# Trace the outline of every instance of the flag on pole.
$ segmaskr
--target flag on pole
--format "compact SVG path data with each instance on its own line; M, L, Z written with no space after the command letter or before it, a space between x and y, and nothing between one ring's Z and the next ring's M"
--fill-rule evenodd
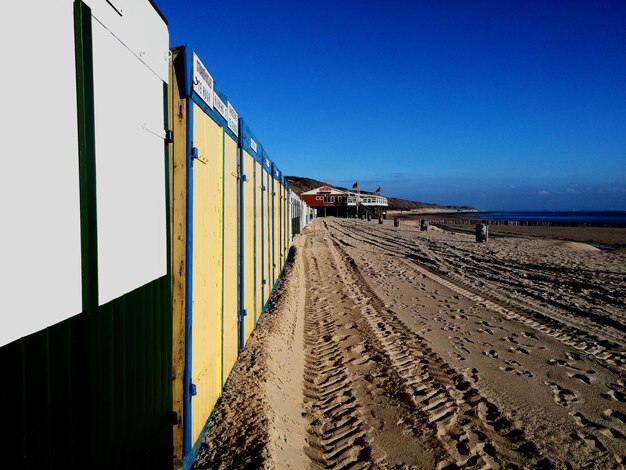
M358 181L353 184L352 189L354 189L358 188Z
M381 191L381 187L378 187L375 192L376 193L380 193Z

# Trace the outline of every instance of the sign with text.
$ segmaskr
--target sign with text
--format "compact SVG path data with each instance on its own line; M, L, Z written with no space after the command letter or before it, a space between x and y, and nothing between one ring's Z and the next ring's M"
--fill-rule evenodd
M205 67L195 53L193 55L193 90L212 110L214 106L214 82L213 78Z
M224 103L216 92L214 92L214 107L223 118L228 121L228 112L226 104Z
M227 117L228 125L229 129L237 136L238 136L238 115L236 111L229 101L228 103L227 101L228 115L228 119Z

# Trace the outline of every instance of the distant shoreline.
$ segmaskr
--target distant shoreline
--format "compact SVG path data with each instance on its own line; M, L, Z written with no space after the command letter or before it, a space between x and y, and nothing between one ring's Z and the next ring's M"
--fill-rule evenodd
M467 210L452 210L446 211L425 209L403 211L389 211L389 216L411 218L416 215L427 216L432 219L443 220L452 225L459 225L479 223L485 223L489 225L536 226L589 227L607 227L626 228L626 211L495 211Z
M489 236L510 236L562 240L588 243L603 249L620 250L626 250L626 226L596 226L589 225L556 223L528 224L514 224L503 221L486 221L489 227ZM418 224L421 219L427 219L431 224L448 231L466 233L473 233L475 229L475 224L483 222L480 218L465 217L457 212L431 212L433 213L406 211L389 211L388 218L398 217L412 224Z

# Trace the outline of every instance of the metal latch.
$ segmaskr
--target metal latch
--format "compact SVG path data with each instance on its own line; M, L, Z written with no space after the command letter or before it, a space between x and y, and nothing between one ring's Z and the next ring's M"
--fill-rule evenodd
M201 156L197 147L192 147L191 150L191 156L192 160L193 158L197 159L201 162L205 164L209 163L208 162L208 160L205 156Z

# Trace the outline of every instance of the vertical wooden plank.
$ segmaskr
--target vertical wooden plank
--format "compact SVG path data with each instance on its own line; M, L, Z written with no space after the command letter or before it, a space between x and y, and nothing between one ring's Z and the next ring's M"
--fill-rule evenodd
M265 285L263 307L266 307L272 287L272 233L273 229L272 222L272 195L271 174L270 176L271 170L263 171L264 175L264 183L266 188L265 195L266 200L265 209L265 230L266 236L265 245L266 256L265 259L266 263L265 279L266 283Z
M176 415L176 423L173 429L173 453L175 466L181 464L183 455L183 378L185 363L185 316L186 300L185 296L186 270L186 169L187 160L186 151L187 142L186 129L187 102L183 94L184 52L175 48L172 52L172 63L170 69L170 79L168 109L174 138L170 146L170 182L171 238L172 308L172 410Z
M224 140L224 251L224 337L224 383L232 369L238 354L238 265L238 233L237 188L238 184L237 175L237 143L230 135L225 135Z
M263 271L262 267L263 257L262 252L263 248L262 229L263 218L262 215L262 200L263 194L262 189L262 174L261 165L255 161L254 166L255 205L255 228L256 232L255 243L256 270L255 289L255 306L254 313L255 325L261 314L263 302L262 295L262 279Z
M274 215L273 224L273 235L274 249L273 270L272 289L278 279L280 267L280 219L280 189L278 181L275 179L275 175L273 171L272 178L272 185L273 189L272 193L273 197L273 211Z
M254 312L255 305L254 298L255 292L254 279L255 275L254 250L255 231L254 222L255 213L254 200L254 191L255 191L253 174L254 172L254 161L252 156L244 150L243 155L243 171L246 176L244 196L244 209L243 211L245 223L244 239L242 245L244 261L244 308L247 313L244 319L244 343L254 328L255 323Z
M196 387L197 394L191 398L191 445L195 444L217 400L221 394L222 346L222 203L223 182L222 178L223 130L194 103L193 142L198 151L199 158L193 160L193 254L192 303L193 307L192 314L191 346L192 350L191 381Z

